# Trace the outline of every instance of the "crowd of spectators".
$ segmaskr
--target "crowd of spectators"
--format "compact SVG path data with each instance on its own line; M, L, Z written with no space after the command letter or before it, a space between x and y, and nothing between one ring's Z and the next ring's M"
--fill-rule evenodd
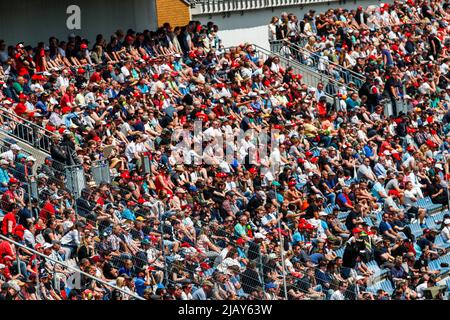
M125 292L156 300L256 299L409 300L430 298L427 290L446 280L450 239L450 215L443 211L448 205L448 174L450 80L447 49L449 8L443 1L396 1L392 4L353 11L337 9L316 16L312 11L299 22L293 14L272 20L269 39L307 36L309 49L366 76L367 80L352 92L338 92L335 106L327 100L324 82L312 87L302 81L302 75L283 65L276 55L264 60L250 43L224 49L214 23L190 22L187 26L173 29L168 23L155 32L117 31L108 41L100 34L94 43L72 34L66 42L53 37L33 48L20 43L9 48L0 40L0 128L13 135L24 120L38 125L49 146L50 156L38 166L35 158L10 141L0 156L1 234L25 246L20 248L0 239L0 300L42 299L123 300L133 298ZM86 173L86 185L78 196L68 190L65 167L79 167ZM386 116L380 102L383 95L408 99L406 111ZM67 284L72 272L56 261L65 262L122 290L117 290L83 275L75 287ZM90 170L97 161L107 161L112 182L96 182ZM267 154L258 150L258 133L267 131L271 137ZM203 147L202 153L188 147L196 143ZM194 134L197 122L202 123L201 134ZM31 184L37 187L37 197L31 196Z

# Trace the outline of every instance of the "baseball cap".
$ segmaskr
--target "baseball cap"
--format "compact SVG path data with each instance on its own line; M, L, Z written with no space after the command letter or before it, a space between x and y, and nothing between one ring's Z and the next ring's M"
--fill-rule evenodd
M275 283L271 282L272 283L268 283L265 285L265 289L273 289L277 288L277 285Z
M21 151L22 149L21 147L16 144L14 144L10 146L11 151L12 150Z

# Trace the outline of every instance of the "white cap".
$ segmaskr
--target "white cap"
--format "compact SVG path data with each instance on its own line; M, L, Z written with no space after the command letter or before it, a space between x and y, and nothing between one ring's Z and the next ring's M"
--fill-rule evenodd
M448 218L444 220L444 224L446 225L450 224L450 219Z
M30 156L29 155L26 159L26 161L31 161L36 162L36 159L34 157Z
M23 149L21 147L16 144L14 144L10 146L11 150L21 151Z
M54 246L52 244L48 243L44 243L43 247L44 251L46 249L52 248Z

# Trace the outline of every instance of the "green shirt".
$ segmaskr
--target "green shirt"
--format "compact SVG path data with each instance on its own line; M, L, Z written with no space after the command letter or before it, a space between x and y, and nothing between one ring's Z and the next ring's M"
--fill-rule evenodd
M19 94L23 92L24 91L22 86L17 82L16 81L13 85L13 88L17 94Z

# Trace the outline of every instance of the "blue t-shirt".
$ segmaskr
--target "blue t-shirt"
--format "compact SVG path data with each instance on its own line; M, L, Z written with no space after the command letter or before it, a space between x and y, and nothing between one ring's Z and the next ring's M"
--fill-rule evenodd
M392 228L388 222L382 221L379 226L379 229L380 233L384 233L384 232L392 229Z
M130 210L126 208L121 214L121 216L123 219L132 220L130 221L135 221L136 219L136 217L134 213Z
M301 242L306 242L306 240L304 236L298 231L297 231L293 234L292 239L293 239L292 244L294 246Z
M366 157L370 157L374 155L373 150L370 146L366 145L363 150Z
M144 291L148 288L147 287L145 284L145 280L141 278L137 277L134 280L134 282L137 294L140 296L142 296L144 295Z

